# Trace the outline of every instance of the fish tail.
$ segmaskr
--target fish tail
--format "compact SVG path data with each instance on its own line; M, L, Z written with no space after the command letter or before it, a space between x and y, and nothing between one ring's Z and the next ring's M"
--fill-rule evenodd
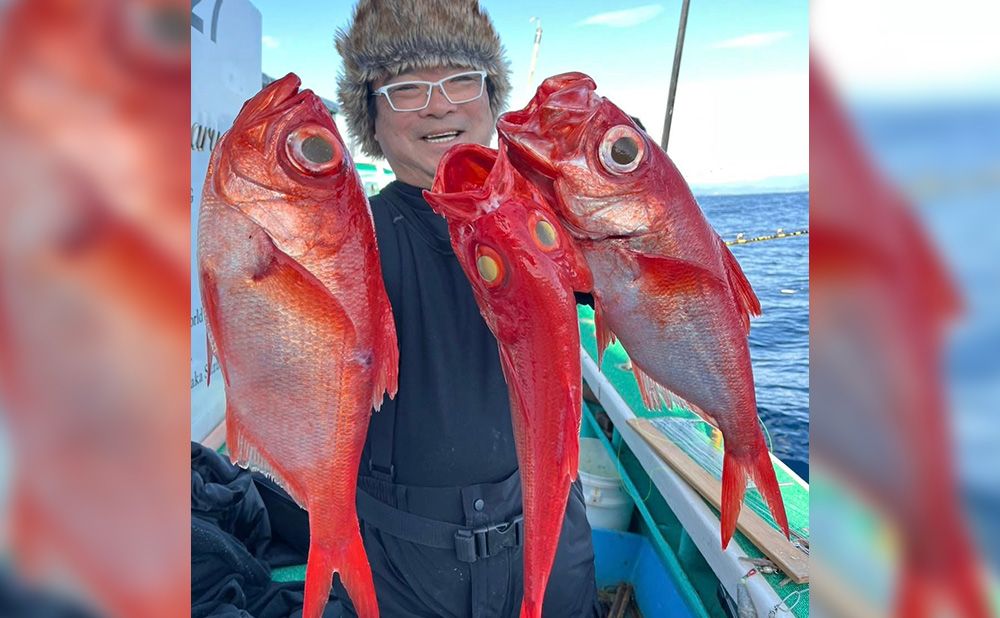
M370 566L359 532L354 526L355 534L346 544L341 538L328 543L314 535L309 549L306 573L303 618L321 618L332 588L332 576L335 571L340 573L342 582L348 593L359 618L378 618L379 613Z
M745 491L747 478L753 478L761 494L765 500L775 520L787 538L790 534L782 497L768 452L761 437L757 446L744 453L737 453L727 450L724 458L722 478L722 500L721 531L722 549L726 547L735 531Z
M950 601L951 615L966 618L988 618L993 615L978 570L977 561L968 546L966 539L949 539L950 551L959 550L963 555L952 561L944 555L932 560L938 564L925 565L909 551L904 558L896 589L896 616L918 618L940 615L939 610ZM967 551L962 551L960 546L964 546Z

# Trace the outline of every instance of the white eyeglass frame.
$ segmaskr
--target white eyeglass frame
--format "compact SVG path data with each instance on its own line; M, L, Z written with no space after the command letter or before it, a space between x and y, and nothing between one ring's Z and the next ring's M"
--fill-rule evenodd
M387 84L373 91L372 96L384 96L391 109L397 112L419 111L428 107L432 96L434 87L438 87L446 99L453 105L458 105L474 101L482 97L486 87L487 70L475 70L460 72L443 78L435 82L419 80L406 81ZM397 109L387 91L391 88L406 85L424 85L428 86L426 102L421 106L415 108ZM472 98L461 101L453 101L443 87L443 83L454 78L469 75L479 75L481 79L481 86L479 94Z

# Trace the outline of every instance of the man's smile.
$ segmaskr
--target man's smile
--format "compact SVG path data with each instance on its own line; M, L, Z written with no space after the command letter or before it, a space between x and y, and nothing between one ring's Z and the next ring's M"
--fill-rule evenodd
M429 134L422 137L421 139L430 143L437 144L450 142L457 138L464 131L458 130L450 130L448 131L442 131Z

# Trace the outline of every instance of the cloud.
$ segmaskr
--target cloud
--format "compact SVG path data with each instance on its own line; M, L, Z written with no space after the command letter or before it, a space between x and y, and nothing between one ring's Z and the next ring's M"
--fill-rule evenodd
M713 44L709 47L717 49L760 47L770 45L790 36L790 32L772 32L756 33L725 40Z
M261 41L264 46L270 49L275 49L279 47L280 41L276 38L272 36L268 35L263 35Z
M636 26L652 19L663 11L663 6L659 4L652 4L636 7L631 9L601 13L593 15L577 23L577 25L598 25L622 28Z

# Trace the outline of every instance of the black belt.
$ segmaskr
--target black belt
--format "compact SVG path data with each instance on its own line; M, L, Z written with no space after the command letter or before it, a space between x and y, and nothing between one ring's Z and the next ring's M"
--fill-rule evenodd
M469 563L491 556L510 548L515 548L523 545L523 515L518 515L509 521L476 528L470 528L413 514L393 507L372 496L359 487L357 493L357 508L359 517L368 524L387 534L409 542L441 549L454 549L458 560Z

